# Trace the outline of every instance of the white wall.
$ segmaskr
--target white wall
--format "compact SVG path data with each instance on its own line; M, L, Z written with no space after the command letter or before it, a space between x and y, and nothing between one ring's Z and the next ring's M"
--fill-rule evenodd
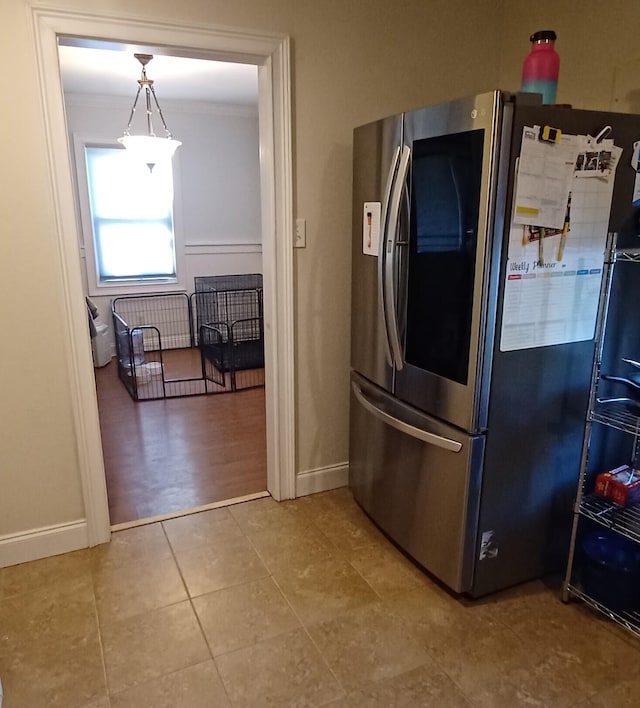
M190 103L176 103L164 100L159 96L165 119L174 137L182 142L174 158L176 185L174 212L180 286L188 292L193 292L193 276L262 272L261 251L259 146L257 108ZM73 152L74 138L113 142L120 137L128 119L134 93L130 99L71 94L64 96L70 144ZM123 293L113 290L109 295L101 296L90 294L104 321L110 325L110 300ZM92 236L81 232L79 238L87 291L85 239Z

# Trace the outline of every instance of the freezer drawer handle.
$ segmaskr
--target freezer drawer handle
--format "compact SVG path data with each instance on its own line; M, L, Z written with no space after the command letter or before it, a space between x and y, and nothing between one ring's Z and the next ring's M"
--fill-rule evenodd
M367 399L361 388L354 382L352 382L352 387L355 397L364 408L373 415L380 420L399 431L422 441L442 448L449 451L457 453L461 451L462 447L462 443L428 432L404 422L394 417L380 409Z

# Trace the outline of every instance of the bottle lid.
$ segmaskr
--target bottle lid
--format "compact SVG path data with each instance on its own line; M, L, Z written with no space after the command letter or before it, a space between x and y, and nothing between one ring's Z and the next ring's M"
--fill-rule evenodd
M530 37L530 42L545 41L555 41L557 38L555 31L549 30L544 30L533 33Z

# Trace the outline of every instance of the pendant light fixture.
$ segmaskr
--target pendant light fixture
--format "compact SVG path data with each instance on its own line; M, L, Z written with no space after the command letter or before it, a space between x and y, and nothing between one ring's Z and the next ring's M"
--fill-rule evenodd
M146 65L153 59L153 55L135 53L135 57L142 66L141 77L138 81L138 88L127 125L122 136L118 140L123 146L138 158L147 164L151 172L155 164L163 160L171 159L175 151L182 143L173 139L168 129L155 93L153 85L154 81L148 78L146 72ZM131 127L140 94L143 88L145 93L146 120L147 134L131 135ZM165 137L156 136L153 127L153 111L152 99L166 133Z

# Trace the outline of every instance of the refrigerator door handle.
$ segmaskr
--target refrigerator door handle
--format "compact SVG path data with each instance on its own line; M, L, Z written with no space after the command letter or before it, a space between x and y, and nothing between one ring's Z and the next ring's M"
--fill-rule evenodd
M387 294L385 288L385 283L384 274L385 270L387 231L389 219L389 204L394 180L397 170L400 154L400 145L395 150L388 175L383 199L382 210L382 239L381 246L378 257L378 286L380 313L384 327L384 341L385 357L390 367L394 365L389 333L390 329L389 322L387 315Z
M405 145L402 152L390 205L385 242L385 296L386 319L389 324L389 331L392 353L397 371L403 367L403 361L394 284L394 277L396 270L396 250L399 220L402 198L406 185L406 180L411 152L409 147Z
M462 451L462 444L458 441L434 434L411 425L392 416L379 408L367 398L358 384L352 381L353 393L360 404L372 415L400 432L408 435L424 442L444 449L456 453Z

